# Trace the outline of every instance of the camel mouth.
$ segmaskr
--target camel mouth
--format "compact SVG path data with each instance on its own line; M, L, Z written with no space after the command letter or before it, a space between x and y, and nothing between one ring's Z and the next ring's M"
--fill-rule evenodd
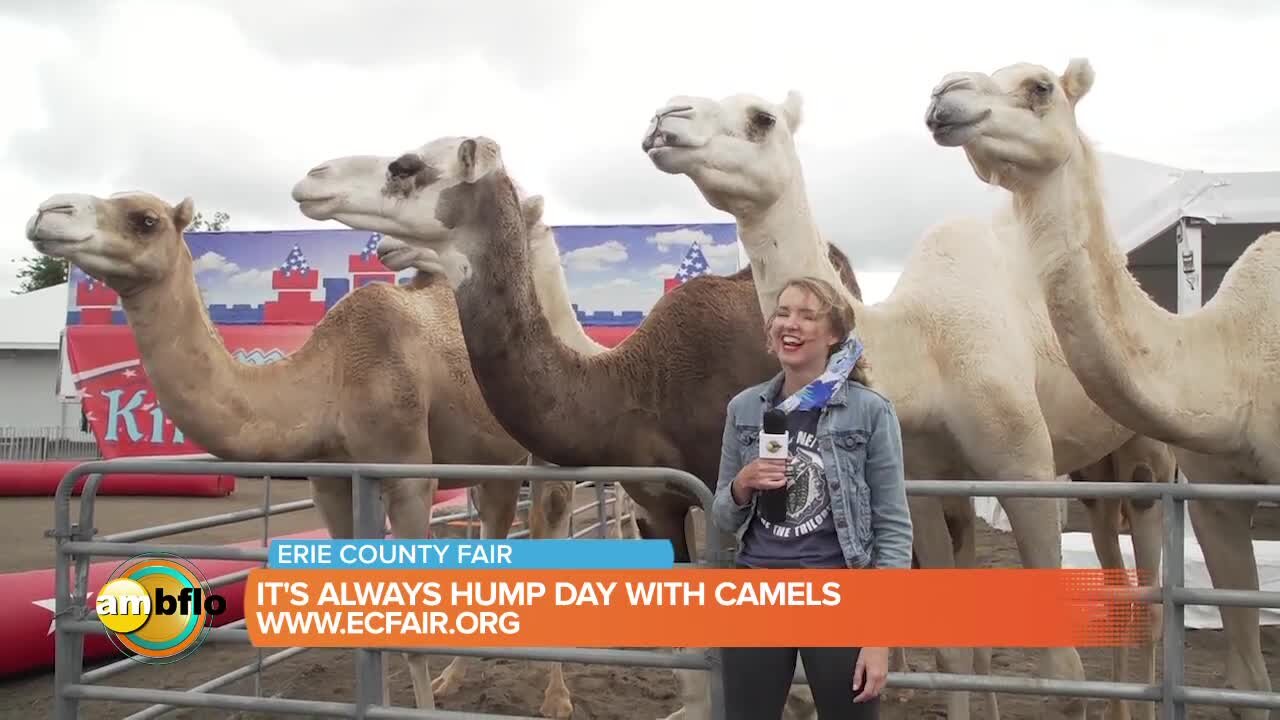
M964 145L976 136L977 127L991 115L991 108L986 108L978 112L965 115L955 108L941 108L934 106L926 120L926 125L936 143L942 146L957 146Z
M70 237L37 234L28 239L38 252L48 255L57 255L61 253L66 253L92 239L92 234L81 237Z
M981 118L967 121L955 121L943 123L931 123L929 127L932 137L937 144L948 147L965 145L977 136L977 127L985 118L984 114Z
M295 198L300 212L305 216L311 219L320 220L330 219L336 211L341 200L341 196L335 195L325 196L299 197Z
M642 141L642 149L651 157L657 152L664 150L684 149L688 150L695 149L700 146L691 139L673 130L656 128Z

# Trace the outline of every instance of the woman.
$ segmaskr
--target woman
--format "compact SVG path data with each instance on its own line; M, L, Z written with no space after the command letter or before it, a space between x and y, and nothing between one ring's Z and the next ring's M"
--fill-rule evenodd
M910 568L912 531L906 499L900 429L892 403L870 388L868 363L854 331L854 310L832 285L820 279L807 277L790 280L781 291L766 329L768 350L777 355L783 370L771 380L740 392L729 404L713 516L717 526L739 538L738 566L749 568ZM800 655L820 719L878 718L879 695L887 674L888 648L760 648L724 648L723 657L728 718L778 720ZM786 460L759 458L758 438L765 410L776 407L785 412L790 451ZM785 488L785 519L770 523L760 493Z

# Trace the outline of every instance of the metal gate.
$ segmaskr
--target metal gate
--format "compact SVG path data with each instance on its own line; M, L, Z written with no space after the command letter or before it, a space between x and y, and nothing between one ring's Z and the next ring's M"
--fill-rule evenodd
M205 455L174 458L127 458L83 463L63 478L55 497L55 589L56 607L54 718L76 718L80 699L156 703L133 718L154 718L177 706L337 717L512 719L507 716L437 710L425 710L381 706L382 650L355 650L357 680L355 701L344 703L219 694L215 690L299 654L303 648L287 648L186 692L93 684L131 665L128 659L85 673L82 664L83 635L105 631L87 608L89 556L126 557L145 552L165 552L196 559L241 559L265 562L268 550L194 545L158 545L145 542L158 537L301 509L311 501L299 501L95 538L93 506L102 473L225 474L244 477L299 476L352 478L356 538L383 537L385 522L376 480L389 477L429 477L494 481L557 480L605 482L626 481L665 482L682 487L699 501L707 518L707 553L698 565L727 566L731 554L722 550L727 538L710 522L711 494L700 480L678 469L628 467L562 468L551 466L501 466L226 462ZM1280 487L1145 483L946 481L907 481L908 495L1068 498L1125 497L1161 500L1165 530L1160 587L1131 591L1133 601L1163 604L1163 671L1160 684L1082 681L937 673L890 673L888 687L945 691L957 690L1160 702L1162 720L1185 720L1187 703L1280 709L1280 693L1247 692L1184 685L1184 606L1199 605L1280 608L1280 592L1184 588L1184 508L1186 500L1209 499L1280 502ZM718 651L680 652L571 648L402 648L405 652L699 670L710 672L712 720L725 720ZM208 642L249 643L243 620L210 631ZM71 523L70 492L79 478L87 475L77 524ZM210 580L220 586L245 578L247 570ZM796 679L806 681L798 663Z

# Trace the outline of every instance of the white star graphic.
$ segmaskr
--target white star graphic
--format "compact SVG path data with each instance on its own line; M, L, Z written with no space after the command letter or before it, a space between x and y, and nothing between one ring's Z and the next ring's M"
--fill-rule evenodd
M132 369L127 369L123 371L123 376L127 378L132 378L136 376L137 372Z
M47 610L52 616L45 636L52 635L56 628L56 598L48 598L40 600L33 601L32 604ZM96 591L89 591L86 601L94 595Z

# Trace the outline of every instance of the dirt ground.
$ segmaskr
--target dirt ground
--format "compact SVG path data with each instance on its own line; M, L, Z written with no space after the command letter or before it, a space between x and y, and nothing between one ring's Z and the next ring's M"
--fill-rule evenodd
M564 673L575 702L574 720L651 720L664 717L679 707L675 680L670 671L567 664ZM460 692L437 700L439 708L537 717L548 675L540 664L496 659L474 659ZM230 498L100 498L96 524L100 533L108 533L262 505L264 482L241 480ZM262 695L347 702L353 697L354 677L350 651L309 650L261 673ZM52 542L41 534L52 525L52 498L0 498L0 543L6 550L0 573L51 566L53 557ZM138 667L115 676L105 684L184 690L252 661L259 652L246 646L205 644L197 653L201 662L185 662L169 667ZM49 716L52 672L0 681L0 717L45 717ZM1224 641L1221 631L1187 631L1187 682L1210 687L1220 686ZM897 702L891 692L881 716L887 720L945 717L943 693L919 691L909 702ZM261 520L179 535L161 542L222 544L262 537ZM1012 536L979 524L979 556L987 566L1016 566L1018 562ZM1048 716L1046 701L1031 696L999 695L1000 713L1007 720L1027 720ZM1036 674L1036 656L1030 651L996 649L992 672L1003 675L1030 676ZM277 535L322 527L314 509L270 518L270 534ZM401 657L388 657L393 703L410 707L414 701L407 669ZM143 705L115 703L83 702L82 718L119 718L142 709ZM1088 679L1109 680L1110 650L1082 650ZM1272 678L1280 671L1280 627L1263 627L1263 650ZM1280 540L1280 510L1259 508L1254 537ZM272 485L272 503L308 497L308 483L276 480ZM177 710L169 716L186 718L269 717L211 710ZM934 671L934 659L930 652L912 651L908 655L915 671ZM1086 517L1080 504L1072 501L1068 531L1088 531ZM1228 720L1227 710L1193 706L1188 717ZM252 676L220 691L254 695L256 680ZM1090 701L1089 718L1104 718L1104 703ZM451 658L432 656L432 675L438 674ZM985 714L982 699L973 697L974 718ZM578 503L591 502L595 493L581 493ZM578 518L587 525L594 512Z

